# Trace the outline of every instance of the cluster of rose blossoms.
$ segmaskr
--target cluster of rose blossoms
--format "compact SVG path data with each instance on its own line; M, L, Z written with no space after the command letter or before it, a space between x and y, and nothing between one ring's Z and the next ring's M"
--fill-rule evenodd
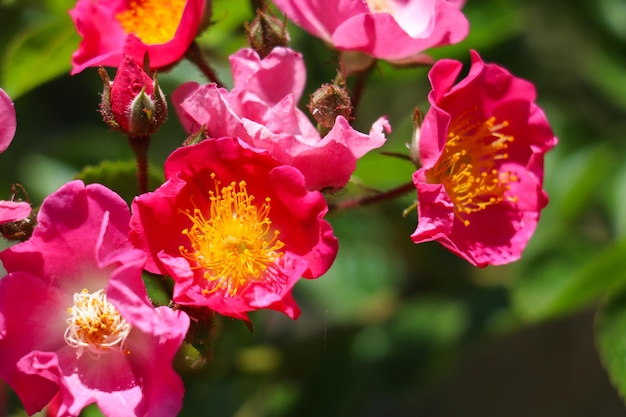
M367 73L380 59L404 66L432 64L424 49L460 42L470 30L459 0L273 0L276 7L290 20L338 51L342 79L315 92L322 100L309 106L317 126L298 107L307 78L301 54L286 47L287 35L280 19L263 10L248 28L252 48L241 49L230 57L234 86L230 91L222 86L203 60L194 38L211 23L210 0L79 0L70 13L83 40L73 57L73 75L91 67L118 67L112 83L100 68L105 84L101 112L109 127L126 135L137 155L140 191L131 206L106 186L76 180L63 185L34 210L27 201L0 201L0 222L5 230L25 230L19 242L0 253L7 275L0 280L0 376L17 393L29 415L48 405L48 415L75 416L86 406L95 402L105 416L175 416L181 409L184 387L171 362L183 342L195 339L194 330L217 314L248 321L248 312L271 308L296 319L300 311L290 292L299 278L318 278L331 268L339 247L330 224L324 218L329 209L324 192L345 188L360 156L383 145L391 128L385 116L375 121L367 134L352 129L351 103L343 79ZM409 187L417 190L418 225L411 237L415 243L436 241L476 266L505 264L518 259L532 234L548 198L542 188L544 154L557 143L542 110L535 103L535 87L497 65L484 63L473 50L468 76L457 82L463 64L445 58L434 63L430 71L429 111L418 118L407 156L417 167ZM149 139L165 120L167 105L155 73L169 69L184 57L194 61L213 82L207 84L185 83L170 95L174 108L189 137L164 162L165 183L150 193L142 176ZM144 285L144 270L174 282L169 306L153 306ZM0 89L0 152L6 149L15 134L16 120L12 100Z

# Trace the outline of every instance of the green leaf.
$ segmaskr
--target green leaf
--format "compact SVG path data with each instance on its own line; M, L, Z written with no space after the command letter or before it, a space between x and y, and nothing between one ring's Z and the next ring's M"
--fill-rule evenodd
M71 54L77 47L79 43L79 37L72 24L69 16L56 16L49 19L39 21L27 27L15 36L8 45L6 53L3 57L2 76L2 85L6 92L14 99L32 89L65 73L69 73L71 66Z
M86 184L95 183L99 183L106 186L119 194L129 204L138 193L137 169L135 160L129 161L115 161L117 162L106 161L97 166L88 166L75 178L83 180ZM149 182L151 191L156 188L163 182L163 177L160 173L160 168L151 165L149 169Z
M96 404L91 404L86 407L83 410L81 414L84 417L104 417L104 415L100 410Z
M626 281L626 238L606 247L588 261L582 267L573 259L564 259L560 262L554 262L542 269L535 269L536 277L524 280L515 291L514 298L517 307L521 307L523 315L532 319L540 319L564 314L584 306L598 299L611 287Z
M626 399L626 288L620 287L610 295L598 311L596 318L596 340L602 361L610 376L613 383L622 397Z
M58 15L67 16L69 10L76 6L76 0L45 0L45 5L47 10Z

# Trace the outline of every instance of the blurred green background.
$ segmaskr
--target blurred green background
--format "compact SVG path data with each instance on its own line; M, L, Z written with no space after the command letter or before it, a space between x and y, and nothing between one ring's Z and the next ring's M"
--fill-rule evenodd
M468 0L464 9L472 26L470 36L461 44L431 51L434 57L469 61L468 49L477 49L485 61L497 63L536 84L539 105L544 109L561 143L547 156L545 186L551 200L521 261L506 267L475 268L433 243L414 246L409 237L415 227L416 215L401 216L415 195L387 203L330 215L340 245L339 257L329 273L314 281L301 280L294 291L303 315L295 322L275 312L253 313L254 333L238 320L218 320L211 360L202 369L191 369L190 352L181 352L178 365L187 388L182 415L222 417L335 416L593 417L626 416L626 409L601 362L601 355L618 385L622 387L626 373L626 309L622 289L626 276L626 4L625 0ZM8 151L0 156L0 198L9 198L11 182L24 184L35 204L89 165L133 159L125 138L107 131L97 111L102 84L94 68L70 78L70 57L79 41L67 12L74 2L67 0L0 0L0 86L14 97L18 118L17 136ZM429 90L426 68L398 70L382 62L371 75L355 122L365 132L376 118L387 113L393 127L385 151L403 151L411 136L413 107L427 111L426 96ZM253 17L247 0L214 0L214 23L199 40L222 79L230 83L227 55L246 45L242 24ZM291 47L304 53L309 79L306 95L335 76L337 57L320 42L290 24ZM383 191L408 181L413 170L409 163L373 152L360 162L354 180ZM158 172L167 155L186 138L173 112L164 128L154 137L150 157ZM166 95L187 79L204 82L200 73L187 63L160 77ZM23 414L11 393L8 415ZM96 409L87 409L85 416L99 415Z

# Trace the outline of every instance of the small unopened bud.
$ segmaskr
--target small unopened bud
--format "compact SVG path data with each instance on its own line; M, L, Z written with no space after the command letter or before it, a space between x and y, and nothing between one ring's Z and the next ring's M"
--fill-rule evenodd
M149 136L157 131L167 118L167 106L165 98L158 84L156 72L153 79L148 75L135 60L126 56L116 73L115 79L111 82L105 70L100 67L98 71L103 81L104 85L100 107L100 111L106 124L113 130L129 136Z
M331 129L335 122L336 116L342 116L349 120L352 118L352 107L349 95L345 88L330 84L324 84L310 96L310 102L308 105L309 110L319 125L327 129Z
M286 30L286 23L265 11L258 9L256 17L250 23L245 25L249 46L258 53L261 58L267 57L274 47L281 46L287 46L290 40L289 36Z
M421 167L421 162L419 156L419 151L420 131L423 118L422 114L418 108L414 108L413 119L414 128L411 143L406 145L409 150L409 156L411 160L416 167Z

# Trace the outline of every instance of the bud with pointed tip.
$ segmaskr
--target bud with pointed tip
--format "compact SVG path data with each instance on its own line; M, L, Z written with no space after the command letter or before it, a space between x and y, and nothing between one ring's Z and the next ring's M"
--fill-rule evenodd
M421 165L419 154L419 150L420 132L423 116L421 112L418 108L414 108L413 121L414 128L411 143L406 145L409 150L409 156L414 165L419 168Z
M286 30L286 22L279 19L265 11L258 9L257 14L250 24L246 23L245 27L249 45L253 49L258 53L262 59L269 55L273 48L279 46L286 47L290 40L289 36Z
M319 125L327 129L331 129L334 125L337 116L343 116L348 120L352 120L352 107L349 95L345 88L331 84L324 84L310 96L310 102L308 107L312 115Z
M164 95L159 86L156 72L153 79L148 75L135 60L129 57L125 57L113 81L110 81L109 76L103 68L99 68L99 73L104 83L100 111L106 124L113 130L129 136L149 136L156 132L167 118L167 105Z

